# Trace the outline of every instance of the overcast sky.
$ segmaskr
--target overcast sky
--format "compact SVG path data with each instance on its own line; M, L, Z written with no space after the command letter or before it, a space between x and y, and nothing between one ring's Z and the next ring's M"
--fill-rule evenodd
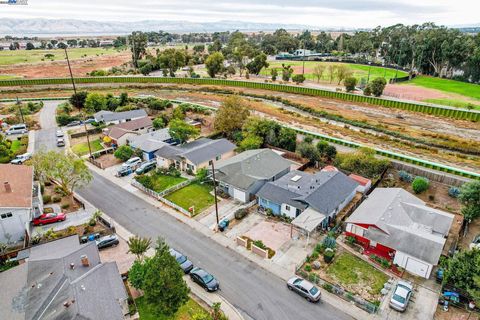
M326 27L374 27L378 25L389 25L397 23L411 24L432 21L438 24L449 25L480 24L480 0L291 0L217 0L213 1L199 0L127 0L28 0L28 5L24 6L0 5L0 17L19 18L38 18L61 19L65 18L87 20L120 21L159 20L185 20L199 22L210 22L222 20L234 20L269 23L298 24Z

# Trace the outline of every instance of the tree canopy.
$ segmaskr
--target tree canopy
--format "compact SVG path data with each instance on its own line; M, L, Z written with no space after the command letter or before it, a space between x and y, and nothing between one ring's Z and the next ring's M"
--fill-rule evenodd
M234 95L226 98L216 113L214 125L215 130L219 131L229 138L233 137L233 134L237 131L241 130L247 118L249 117L250 113L248 106L245 100L242 99L238 96Z
M184 122L183 120L176 119L172 119L169 124L169 133L172 138L180 142L181 143L187 142L190 138L194 138L198 136L200 132L201 131L197 128Z

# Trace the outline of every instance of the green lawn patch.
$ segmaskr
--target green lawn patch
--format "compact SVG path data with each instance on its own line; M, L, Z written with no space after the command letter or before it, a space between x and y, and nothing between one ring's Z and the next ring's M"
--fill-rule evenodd
M213 189L212 185L206 184L193 183L172 193L164 197L169 200L178 205L188 211L190 207L194 206L195 210L195 215L214 204L214 197L210 193Z
M20 140L13 140L11 144L11 148L10 146L11 151L15 153L21 148L21 144Z
M447 79L425 76L419 76L407 82L404 82L404 84L413 84L424 87L434 89L448 93L453 93L476 99L480 100L480 85L464 82Z
M336 257L331 265L327 269L327 273L336 279L340 285L346 286L358 284L370 287L370 294L379 294L389 277L366 262L349 253L342 253L337 257Z
M480 100L477 104L465 101L452 99L427 99L423 101L427 102L442 105L449 106L457 108L469 109L473 109L480 110Z
M135 300L140 317L140 320L188 320L192 319L194 315L199 313L208 314L206 310L200 305L195 301L193 299L189 299L186 304L181 307L174 316L170 317L162 316L156 316L152 314L152 311L146 303L143 296Z
M72 146L72 151L79 156L81 156L85 155L89 153L89 150L87 142L81 142L83 143L79 143ZM100 139L97 139L90 142L90 145L92 153L103 149L103 147L101 144Z
M12 142L10 148L14 155L22 154L26 152L27 150L28 142L28 138L29 137L25 136L20 140L12 140Z
M151 189L157 192L161 192L174 186L188 179L182 177L178 177L170 175L166 175L155 172L151 174L137 180L146 187ZM147 179L150 181L144 184L143 179Z

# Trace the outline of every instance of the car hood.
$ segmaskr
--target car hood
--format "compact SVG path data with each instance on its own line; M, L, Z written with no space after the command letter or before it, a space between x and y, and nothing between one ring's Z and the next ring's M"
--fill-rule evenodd
M193 267L193 263L189 260L188 259L185 261L180 265L182 269L187 269L191 267L192 265Z
M213 289L217 288L219 284L217 280L215 279L212 280L212 281L207 284L207 286L209 289Z

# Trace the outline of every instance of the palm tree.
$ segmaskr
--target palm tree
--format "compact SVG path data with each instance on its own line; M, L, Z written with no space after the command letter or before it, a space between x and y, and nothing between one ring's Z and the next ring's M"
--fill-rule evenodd
M144 255L149 248L151 244L151 239L149 238L144 238L136 236L132 237L130 237L127 242L129 249L127 253L131 253L135 255L137 260L142 260L144 256Z

